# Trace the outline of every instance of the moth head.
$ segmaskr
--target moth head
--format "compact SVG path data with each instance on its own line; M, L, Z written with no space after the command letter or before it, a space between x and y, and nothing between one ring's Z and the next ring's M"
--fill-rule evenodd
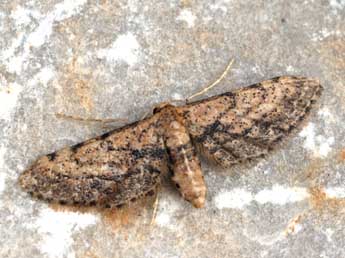
M173 107L173 105L172 105L168 102L163 102L159 104L158 103L155 107L154 105L153 112L153 114L155 114L168 107Z

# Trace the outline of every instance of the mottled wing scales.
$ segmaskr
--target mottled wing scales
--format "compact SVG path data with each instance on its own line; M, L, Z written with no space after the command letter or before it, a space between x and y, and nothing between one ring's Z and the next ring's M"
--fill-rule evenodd
M180 108L180 112L184 115L189 132L198 148L204 156L222 166L227 167L242 162L263 156L273 149L278 144L296 129L306 117L315 102L320 96L322 89L318 81L302 77L294 77L284 76L261 82L257 84L194 103Z
M169 166L173 173L173 180L184 198L189 201L196 207L203 207L205 199L206 190L199 160L196 154L195 147L207 158L224 167L264 156L301 125L315 102L320 96L322 89L318 81L306 78L285 76L276 78L181 107L166 105L156 110L156 114L151 117L87 141L42 157L20 176L20 184L27 191L38 197L51 201L70 204L112 206L120 205L147 193L154 188L159 181L161 173L167 172Z
M157 133L157 115L153 117L111 132L71 147L66 148L38 159L32 166L21 175L20 180L22 187L36 196L51 201L56 201L61 203L106 206L115 206L123 204L152 190L159 181L160 173L167 171L166 155L165 148L161 138Z

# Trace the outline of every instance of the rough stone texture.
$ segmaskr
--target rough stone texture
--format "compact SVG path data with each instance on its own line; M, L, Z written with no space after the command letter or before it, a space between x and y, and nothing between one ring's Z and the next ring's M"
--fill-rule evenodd
M70 258L123 257L345 257L345 147L344 142L345 94L345 0L305 1L243 1L239 0L195 1L150 1L150 5L137 1L88 1L84 0L66 1L6 1L0 2L0 218L0 257L66 257ZM57 118L55 114L60 113L87 118L128 118L129 122L139 119L156 104L163 101L183 99L204 87L222 72L230 58L235 58L235 63L226 80L205 95L212 95L275 76L286 74L318 77L325 88L320 105L302 131L288 142L285 147L259 163L222 170L203 164L209 191L205 209L196 209L182 199L167 179L163 182L159 196L157 215L151 225L151 219L154 212L154 197L149 197L119 210L107 211L62 208L31 199L17 184L18 175L38 156L102 133L107 130L101 124Z

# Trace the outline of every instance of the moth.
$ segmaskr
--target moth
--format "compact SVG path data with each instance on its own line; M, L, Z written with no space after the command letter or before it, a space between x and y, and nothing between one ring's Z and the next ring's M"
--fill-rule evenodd
M171 172L171 178L184 199L190 202L194 207L201 208L205 205L206 187L198 154L222 167L228 167L265 156L295 131L299 129L323 91L318 80L303 77L283 76L264 81L253 85L181 106L174 106L170 104L162 104L155 109L152 116L106 133L100 136L41 157L30 166L20 177L19 181L22 188L36 197L63 204L92 205L111 207L118 206L145 195L154 189L159 182L162 174Z

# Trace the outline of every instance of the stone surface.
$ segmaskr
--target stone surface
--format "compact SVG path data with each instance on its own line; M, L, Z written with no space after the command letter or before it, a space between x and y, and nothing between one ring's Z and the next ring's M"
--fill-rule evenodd
M57 0L45 1L4 1L0 4L0 257L66 257L70 258L121 257L309 257L345 257L345 146L344 141L345 95L345 0L269 1L260 0L172 1L116 1ZM205 95L213 95L278 75L288 74L318 77L325 88L320 107L298 135L292 138L284 147L258 163L222 170L203 164L209 191L205 209L196 209L181 199L167 179L163 182L158 198L157 215L152 223L155 197L150 197L115 211L62 208L32 199L18 187L17 180L19 174L38 156L102 133L107 130L102 124L57 118L57 113L87 118L128 118L128 122L140 119L159 102L183 99L201 89L222 72L231 57L235 59L232 70L223 82Z

